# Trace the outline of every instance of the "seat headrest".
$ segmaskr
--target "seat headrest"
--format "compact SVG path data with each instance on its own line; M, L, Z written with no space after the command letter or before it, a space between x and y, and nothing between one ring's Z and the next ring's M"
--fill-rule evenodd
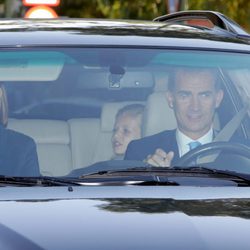
M104 104L102 108L101 121L101 131L105 132L109 132L113 131L114 126L115 122L115 118L118 111L125 106L136 103L143 104L142 102L111 102L113 103L108 103Z
M69 144L70 142L69 128L67 122L63 121L48 120L30 119L21 120L19 119L9 119L8 126L8 128L22 133L32 137L35 141L37 143L39 143L44 144L42 143L51 144Z
M156 92L151 94L148 98L145 109L143 127L143 136L147 136L155 134L165 130L169 130L174 129L177 127L175 116L173 111L169 106L167 102L166 96L166 92Z

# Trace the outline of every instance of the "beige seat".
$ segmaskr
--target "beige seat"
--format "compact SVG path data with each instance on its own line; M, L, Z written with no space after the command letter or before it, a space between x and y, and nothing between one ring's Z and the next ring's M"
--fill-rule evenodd
M8 128L20 132L29 136L33 138L37 145L37 151L41 175L58 176L68 174L72 169L72 161L70 145L70 135L69 130L68 123L64 121L41 120L29 119L24 120L14 119L10 119L8 124Z
M152 94L148 97L148 98L145 109L143 127L143 135L146 136L152 135L160 132L166 130L175 129L177 126L176 121L173 110L169 108L166 98L166 92L156 92Z
M72 119L68 120L69 128L70 126L71 144L73 168L74 169L89 166L95 162L96 148L98 144L98 139L100 132L100 119L92 118L83 118L81 119Z
M84 118L82 119L73 119L65 121L30 119L21 120L17 119L10 119L9 121L8 128L25 134L33 138L37 145L37 150L41 175L56 176L65 175L74 169L87 166L94 163L99 137L100 131L100 119Z

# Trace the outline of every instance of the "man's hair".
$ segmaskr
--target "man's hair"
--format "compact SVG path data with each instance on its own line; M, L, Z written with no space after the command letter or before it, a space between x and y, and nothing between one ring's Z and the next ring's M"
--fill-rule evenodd
M0 97L0 123L4 126L6 127L8 122L8 105L6 92L3 84L1 82L0 84L0 92L1 90Z
M173 91L174 91L177 75L178 74L182 72L188 72L192 74L206 72L210 72L213 77L215 81L215 88L217 91L221 89L221 80L219 76L220 75L218 70L214 68L200 68L182 67L178 68L172 69L174 70L170 73L168 83L168 90L172 92Z
M131 105L127 105L122 108L118 111L116 115L116 119L123 115L129 115L133 117L136 117L143 114L144 110L144 105L140 104L129 104Z

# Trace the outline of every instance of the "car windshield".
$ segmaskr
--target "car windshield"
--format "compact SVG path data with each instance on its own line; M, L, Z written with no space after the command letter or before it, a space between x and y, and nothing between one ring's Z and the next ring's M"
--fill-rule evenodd
M137 48L93 47L28 48L0 49L0 70L2 122L2 131L7 131L5 140L1 140L1 164L0 175L19 176L68 176L73 170L85 168L97 163L108 161L117 162L118 166L135 167L141 162L161 167L160 161L170 157L170 167L202 166L220 170L227 170L250 174L250 154L248 149L250 132L249 114L250 90L250 54L238 52L151 48L147 47ZM4 102L8 103L8 113L6 108ZM185 146L179 146L184 140ZM101 172L103 164L99 164ZM11 155L9 148L13 148ZM162 167L166 167L163 161Z

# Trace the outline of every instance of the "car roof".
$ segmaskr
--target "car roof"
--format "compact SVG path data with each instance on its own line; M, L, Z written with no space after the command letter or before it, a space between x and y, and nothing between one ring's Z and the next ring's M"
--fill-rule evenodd
M123 46L149 46L179 48L181 47L194 49L199 48L209 50L232 50L250 52L250 40L232 36L216 28L212 30L204 27L196 27L172 23L168 23L148 21L114 20L100 19L73 19L68 18L64 19L6 19L0 20L0 47L15 47L38 46L44 45L49 46L112 46L116 45Z

